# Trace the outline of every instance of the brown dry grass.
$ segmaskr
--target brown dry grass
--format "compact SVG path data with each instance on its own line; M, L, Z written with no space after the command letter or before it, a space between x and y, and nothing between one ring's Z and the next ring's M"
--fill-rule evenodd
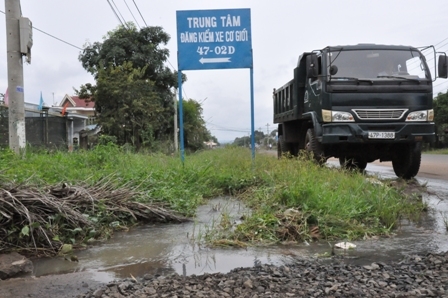
M183 222L188 220L165 208L159 204L145 204L134 201L140 194L131 188L123 187L117 189L110 180L103 180L92 186L70 186L65 184L43 188L21 185L0 187L0 252L18 251L30 255L56 255L61 247L68 239L75 240L77 244L92 237L101 237L101 231L111 227L111 223L116 223L121 227L138 222ZM96 231L93 235L92 231Z

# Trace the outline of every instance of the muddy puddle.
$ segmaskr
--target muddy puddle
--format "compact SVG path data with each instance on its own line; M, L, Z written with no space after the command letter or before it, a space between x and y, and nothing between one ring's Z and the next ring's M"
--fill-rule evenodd
M198 235L206 232L212 226L217 224L222 213L230 215L232 221L238 221L242 214L251 212L233 198L216 198L198 209L196 221L177 225L148 225L135 228L128 232L119 232L110 240L85 250L76 252L79 262L70 262L60 258L34 260L34 276L79 272L89 273L96 282L108 282L117 278L140 277L146 274L164 274L174 272L185 275L219 272L225 273L237 267L249 267L259 263L279 265L290 262L299 257L314 258L328 256L331 251L330 245L326 242L316 243L303 243L294 245L240 249L224 248L208 248L199 246L196 240ZM420 183L427 183L430 194L424 195L423 199L429 204L431 210L418 223L402 222L394 237L351 242L357 245L356 250L346 251L336 250L335 252L343 259L353 263L366 264L376 261L399 260L405 255L417 253L448 251L448 235L444 222L448 219L448 186L441 181L434 180L428 181L420 181ZM369 164L368 171L379 172L383 178L393 178L393 174L383 167L379 168Z
M220 216L224 213L230 216L231 222L237 222L242 215L251 212L233 198L218 198L210 201L207 205L199 207L195 221L181 224L157 225L147 225L135 228L128 232L117 232L111 240L82 251L75 252L79 262L70 262L60 258L46 258L34 260L34 275L38 276L83 271L96 272L97 281L106 282L116 278L137 277L146 274L163 274L173 272L186 275L219 272L227 272L236 267L250 267L257 263L280 264L287 261L291 257L288 253L289 248L283 247L236 249L231 248L211 249L198 245L198 237L208 231L211 227L219 222ZM305 255L311 253L308 249L297 247L293 252Z

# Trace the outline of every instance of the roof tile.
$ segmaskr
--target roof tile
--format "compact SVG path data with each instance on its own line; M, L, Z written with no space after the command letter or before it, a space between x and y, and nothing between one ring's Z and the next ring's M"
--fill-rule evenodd
M81 99L77 96L70 96L73 101L75 102L76 106L77 107L94 108L95 106L95 102L89 100Z

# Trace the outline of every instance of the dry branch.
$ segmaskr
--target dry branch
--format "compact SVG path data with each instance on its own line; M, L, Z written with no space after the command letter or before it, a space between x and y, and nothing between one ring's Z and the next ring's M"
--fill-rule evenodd
M90 237L87 232L101 230L110 228L111 223L118 222L120 226L127 226L139 221L146 222L184 222L188 220L172 211L165 209L158 205L145 204L134 201L141 194L134 189L128 188L116 188L113 183L113 178L109 177L92 186L70 186L65 184L49 187L44 190L23 185L17 185L0 188L0 252L19 251L40 255L41 254L52 255L56 254L61 246L63 239L73 238L78 242ZM83 233L75 233L74 231L83 231Z

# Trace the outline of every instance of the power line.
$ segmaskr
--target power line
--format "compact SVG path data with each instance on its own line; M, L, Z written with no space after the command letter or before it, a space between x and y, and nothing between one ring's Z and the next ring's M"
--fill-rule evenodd
M122 22L125 20L115 3L114 0L111 0L113 4L114 4L118 12L123 19L123 21L120 18L110 2L109 2L110 0L107 0L111 8L116 16L122 24L124 26L126 25ZM141 13L139 8L135 1L136 0L133 0L133 2L142 19L147 27L149 27L148 26L142 14ZM172 67L173 70L177 70L176 69L168 59L167 60L168 64ZM126 5L130 11L132 16L134 17L134 21L135 19L135 18L125 0ZM185 94L186 95L184 88L183 87L183 91ZM136 24L140 27L138 24L138 23Z
M439 91L437 91L437 95L439 93L443 93L447 91L448 90L448 86L443 86L447 84L448 84L448 81L443 81L437 84L433 85L433 94L434 92L433 96L437 96L436 93L436 89L439 89Z
M129 6L128 5L126 0L124 0L124 2L129 11L133 18L136 23L141 30L141 28L139 24L131 10Z
M213 128L213 130L220 130L235 131L246 132L250 132L251 129L249 128L245 129L243 128L225 127L211 122L205 121L206 124L209 125L216 127L217 128ZM262 131L261 127L260 126L260 131ZM266 126L267 124L263 125ZM268 125L271 126L271 124Z
M216 124L212 122L205 122L208 124L215 126L219 128L226 129L233 129L242 130L246 130L244 129L238 128L234 128L224 127L220 125ZM251 129L246 129L249 130Z
M145 24L146 27L149 27L148 26L138 6L135 1L136 0L133 0L133 2L142 19ZM124 27L125 25L118 15L114 8L110 2L110 0L107 0L111 8L116 16L122 24ZM121 14L119 10L114 1L115 0L111 0L112 2L115 6L122 17L124 21L125 21L124 17ZM171 60L167 59L168 64L170 65L173 70L177 70L176 69L170 61ZM135 19L135 18L125 0L126 5L130 11L132 16L133 16L135 21L137 22ZM185 91L183 87L182 89L185 94L186 97L187 95ZM138 26L138 23L137 24Z
M433 86L434 87L435 87L446 84L448 83L448 81L443 81L438 84Z
M32 26L33 29L51 37L66 44L71 46L77 49L82 50L84 49L82 48L81 48L66 41L62 39L48 33L42 30L37 28L34 26ZM5 14L5 12L0 10L0 14L1 13Z
M217 128L210 128L210 130L228 131L241 132L250 132L250 129L246 129L236 128L225 127L209 122L206 121L206 124L211 125Z
M445 52L444 51L443 47L447 45L448 45L448 42L441 45L437 48L436 46L437 46L447 40L448 40L448 38L446 38L436 44L434 46L435 51L441 52ZM429 60L433 59L433 55L432 54L430 59L427 59ZM428 49L430 49L429 47Z
M439 49L445 46L448 45L448 41L447 43L442 44L444 45L439 46L438 50L441 50ZM442 49L442 51L443 51L443 50Z
M34 29L53 38L60 41L64 43L80 50L82 50L84 49L77 46L63 40L46 32L43 31L33 26L33 30Z
M127 24L125 19L121 13L118 7L115 3L114 0L111 0L116 9L123 20L124 24L124 26L128 27L127 26Z
M448 40L448 37L444 39L438 43L433 46L436 46L445 41Z
M32 28L44 34L57 40L75 48L82 51L84 49L66 41L53 35L42 30L34 26ZM124 27L124 23L123 22L118 15L109 0L107 0L107 1L117 18ZM137 5L134 0L133 1L143 20L146 26L147 26L146 22L141 14L139 9ZM174 71L176 69L168 59L167 60L167 61ZM186 97L188 97L186 92L184 88L182 88L184 93ZM0 9L0 13L5 14L5 12L1 10Z
M42 33L57 40L75 48L82 51L84 49L66 41L53 35L46 32L34 26L33 25L33 29ZM117 14L110 2L107 0L107 1L111 7L112 10L116 16L123 26L125 26L124 25L122 21ZM167 61L174 71L176 69L168 59L167 60ZM184 88L182 88L183 92L184 93L186 97L188 97L186 92ZM5 12L1 10L0 9L0 13L5 14ZM133 1L137 8L137 10L139 10L134 0ZM142 15L142 18L146 26L146 23Z
M142 19L145 24L146 27L148 27L148 26L144 18L139 9L139 8L134 0L133 1L133 2Z
M109 0L107 0L107 1L115 15L121 24L124 26L124 24L120 17L119 17L117 13L112 5Z
M214 128L210 128L210 130L215 131L222 131L233 132L237 132L250 133L250 129L248 130L240 130L224 129Z
M436 46L442 43L447 40L448 40L448 37L435 44L433 47L425 47L422 51L421 49L422 54L426 57L429 56L427 60L426 58L426 62L429 64L430 61L434 60L435 57L433 56L436 54L437 50L439 52L443 52L443 49L440 49L443 47L448 44L448 43L446 43L440 46L439 49L436 49ZM418 64L417 66L412 68L408 68L410 72L411 71L419 68L419 65ZM431 50L432 48L435 52L434 51L434 55L432 51L427 54L423 53L426 51L427 51ZM417 63L419 61L413 61L408 65L410 66ZM432 74L432 72L431 68L429 68L431 72Z

